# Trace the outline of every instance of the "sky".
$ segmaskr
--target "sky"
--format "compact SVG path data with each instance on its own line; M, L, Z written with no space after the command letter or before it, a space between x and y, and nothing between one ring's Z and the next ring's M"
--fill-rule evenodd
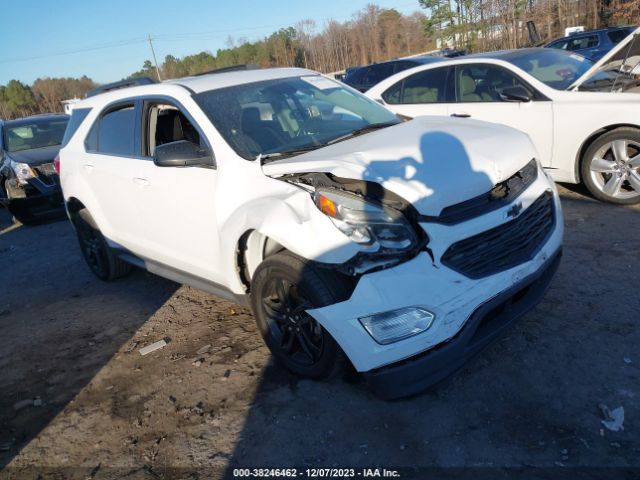
M3 25L0 31L0 84L16 79L29 84L39 77L77 77L85 75L100 83L118 80L140 69L144 61L153 58L146 37L151 33L159 64L169 54L179 57L204 51L215 53L218 48L227 48L229 35L235 39L258 40L283 27L292 26L300 20L314 19L320 28L328 20L347 21L356 12L370 3L386 8L395 8L404 14L419 10L418 0L263 0L258 2L207 0L31 0L27 3L9 0L2 2Z

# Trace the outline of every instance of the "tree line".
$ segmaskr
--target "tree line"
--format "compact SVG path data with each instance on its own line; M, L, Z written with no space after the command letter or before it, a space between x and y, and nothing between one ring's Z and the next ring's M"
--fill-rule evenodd
M168 54L158 66L162 80L181 77L238 64L255 64L263 67L282 66L304 67L326 73L340 71L351 67L424 52L438 47L449 46L471 52L523 47L532 44L527 29L527 21L535 22L541 42L563 35L565 27L580 25L590 28L623 24L637 24L640 20L640 0L417 0L417 5L423 9L407 16L394 9L384 9L372 4L354 14L350 20L342 22L331 20L320 26L313 20L304 20L293 26L281 29L258 41L228 38L226 48L218 49L215 54L205 51L180 58ZM62 111L61 100L84 97L87 91L97 86L91 78L84 76L80 78L41 78L28 86L14 79L0 87L0 118L13 118L38 113ZM157 70L150 60L146 60L140 69L129 77L147 76L158 79Z
M0 85L0 119L10 119L40 113L63 111L62 100L76 98L83 98L90 89L95 88L96 83L85 75L79 78L39 78L31 85L27 85L17 80L11 80L5 85Z
M594 29L608 26L629 25L637 24L640 20L640 0L419 0L420 5L430 12L425 24L426 34L430 37L437 37L444 43L471 51L491 51L501 49L509 49L531 46L532 42L527 25L531 20L535 24L539 42L544 42L563 35L566 27L583 26L587 29Z
M314 20L304 20L291 27L283 28L260 40L252 42L242 39L227 38L227 48L217 50L216 54L202 52L179 59L171 55L166 56L160 67L161 77L165 79L180 77L237 64L255 64L262 67L283 66L295 66L308 68L326 73L343 70L349 67L422 52L429 48L434 48L434 42L427 37L424 28L425 15L419 12L405 16L394 9L382 9L372 4L353 15L352 20L344 22L329 21L320 28ZM156 67L148 59L140 70L131 76L149 76L157 79Z

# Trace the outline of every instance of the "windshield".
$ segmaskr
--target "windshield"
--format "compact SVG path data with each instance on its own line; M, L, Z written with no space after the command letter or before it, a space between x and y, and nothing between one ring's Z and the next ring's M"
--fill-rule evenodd
M10 152L14 152L53 146L60 145L62 141L68 121L68 117L59 117L61 118L36 120L26 123L21 122L19 125L12 126L11 124L4 126L4 141L5 149Z
M399 118L375 102L343 86L339 83L319 75L308 76L283 78L240 85L208 91L194 95L195 100L230 146L243 158L252 160L259 156L295 153L320 147L347 136L368 131L367 127L375 128L399 123Z
M634 38L626 45L617 52L607 61L597 69L595 73L588 77L579 87L579 91L591 91L636 92L640 92L640 34L636 34Z
M559 90L565 90L575 81L590 69L594 63L590 60L585 58L578 54L552 49L544 48L506 60L515 65L550 87Z

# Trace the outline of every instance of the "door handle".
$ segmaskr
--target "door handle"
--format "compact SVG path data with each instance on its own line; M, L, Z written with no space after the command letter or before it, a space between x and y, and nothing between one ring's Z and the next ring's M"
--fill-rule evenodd
M471 115L467 113L461 112L454 112L456 113L452 113L450 116L458 118L467 118L471 117Z
M150 182L148 180L148 179L141 177L134 177L133 180L134 183L141 186L149 186L150 184Z
M89 172L93 170L94 169L94 165L91 163L85 163L84 166L85 170L89 171Z

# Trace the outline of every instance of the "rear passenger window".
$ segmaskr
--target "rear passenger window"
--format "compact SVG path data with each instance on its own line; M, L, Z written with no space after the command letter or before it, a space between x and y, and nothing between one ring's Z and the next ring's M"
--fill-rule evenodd
M97 152L110 155L131 156L136 156L135 138L136 128L136 109L134 104L125 104L114 108L102 114L100 118L94 124L85 141L85 145L88 151Z
M412 75L388 89L382 96L385 101L389 104L415 104L444 103L446 100L446 86L447 68L437 68L420 72Z

